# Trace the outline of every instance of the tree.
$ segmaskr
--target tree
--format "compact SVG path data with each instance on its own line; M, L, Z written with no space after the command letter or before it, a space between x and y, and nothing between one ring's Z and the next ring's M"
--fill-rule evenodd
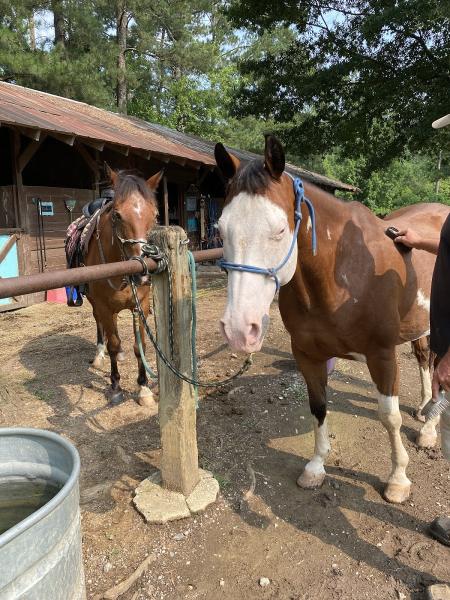
M247 26L261 38L264 28L287 29L295 34L291 43L284 49L247 55L242 62L240 71L251 80L242 86L238 101L239 113L272 118L282 123L291 122L292 126L283 130L283 135L291 150L300 156L326 152L338 144L348 156L365 156L366 174L408 150L412 152L428 150L436 155L436 146L450 149L450 135L448 131L436 132L431 129L431 122L449 111L448 92L450 81L450 13L448 0L411 0L395 3L384 0L309 0L301 3L289 0L273 3L266 0L256 3L249 0L232 1L229 14L237 26Z

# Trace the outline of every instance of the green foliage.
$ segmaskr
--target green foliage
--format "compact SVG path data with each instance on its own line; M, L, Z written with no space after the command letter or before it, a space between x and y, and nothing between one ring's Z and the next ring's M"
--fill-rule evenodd
M450 134L447 130L438 134L431 129L431 122L448 112L448 90L450 82L450 23L449 0L411 0L393 3L384 0L304 1L296 12L299 3L289 0L273 3L267 1L233 0L229 13L237 26L249 27L263 38L263 28L284 28L296 33L290 46L282 50L271 48L257 55L244 56L241 69L245 76L237 106L237 115L249 114L294 124L283 136L292 151L301 156L326 152L338 144L347 156L366 156L366 173L385 165L405 152L435 151L437 145L450 151ZM300 123L293 120L301 113L305 117Z
M326 155L323 161L323 172L328 176L333 177L362 188L359 199L377 214L383 215L403 206L421 202L441 202L450 205L450 177L445 177L446 170L441 171L441 178L439 188L439 193L436 193L436 184L439 174L436 167L437 163L422 155L417 155L393 160L387 167L372 171L369 177L365 179L366 161L363 157L354 158L344 157L341 150Z
M449 0L409 0L392 4L383 0L279 0L112 0L0 0L0 79L80 100L111 110L118 106L119 80L123 76L124 102L129 114L234 147L262 153L265 133L274 132L285 142L288 161L357 186L362 190L359 199L380 215L415 201L437 201L450 203L450 171L445 162L450 156L450 128L434 131L430 122L449 111L450 41ZM119 14L126 14L125 46L119 66ZM439 150L443 151L444 162L439 174L436 169ZM43 17L55 23L56 29L38 24ZM440 174L439 194L435 185ZM34 42L33 24L38 34Z

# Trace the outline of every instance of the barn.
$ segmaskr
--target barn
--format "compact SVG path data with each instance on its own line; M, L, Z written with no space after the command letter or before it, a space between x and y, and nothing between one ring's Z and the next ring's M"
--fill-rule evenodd
M223 203L224 184L214 162L214 143L132 117L121 115L65 98L0 81L0 270L0 277L26 275L65 267L64 238L68 224L81 214L82 205L99 195L103 187L108 185L104 173L105 162L115 169L138 169L146 178L164 167L165 173L158 199L161 224L178 224L187 230L193 250L214 245L214 224L220 214ZM288 171L333 192L340 190L353 193L358 190L352 186L294 166L289 164ZM14 309L45 300L45 292L0 301L0 311ZM251 160L257 156L252 153L234 150L241 160Z

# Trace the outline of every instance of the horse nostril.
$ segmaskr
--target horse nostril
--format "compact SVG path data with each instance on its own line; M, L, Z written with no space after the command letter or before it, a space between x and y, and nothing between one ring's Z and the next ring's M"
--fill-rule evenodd
M220 322L220 326L221 332L224 338L227 339L228 339L228 337L226 333L225 324L224 320L221 319Z
M252 323L249 331L248 336L252 343L254 343L259 340L260 334L260 328L258 324L254 323Z

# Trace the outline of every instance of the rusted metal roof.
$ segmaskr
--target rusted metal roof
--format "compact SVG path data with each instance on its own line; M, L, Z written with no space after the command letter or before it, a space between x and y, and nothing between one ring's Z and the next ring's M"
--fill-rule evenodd
M0 124L24 127L34 130L80 138L80 141L103 142L122 148L150 153L163 160L173 160L177 162L192 162L198 165L215 166L214 151L214 143L197 137L176 131L164 126L150 123L137 118L124 116L73 100L5 82L0 82ZM287 169L291 174L300 176L320 186L352 192L359 191L355 187L293 165L287 165ZM230 148L240 159L246 161L258 158L256 154Z
M204 154L181 145L154 132L146 131L121 115L97 108L87 104L8 83L0 82L0 123L6 124L79 137L87 140L100 141L132 149L147 151L163 157L191 160L197 163L215 165L214 158L209 154Z
M203 154L208 154L214 159L214 151L215 143L192 135L180 132L159 124L149 123L135 117L128 116L127 118L145 131L153 132L184 146L190 148ZM356 187L305 169L289 163L286 163L286 169L290 174L299 176L319 186L355 193L360 190ZM245 162L260 158L260 155L250 152L228 147L228 150Z

